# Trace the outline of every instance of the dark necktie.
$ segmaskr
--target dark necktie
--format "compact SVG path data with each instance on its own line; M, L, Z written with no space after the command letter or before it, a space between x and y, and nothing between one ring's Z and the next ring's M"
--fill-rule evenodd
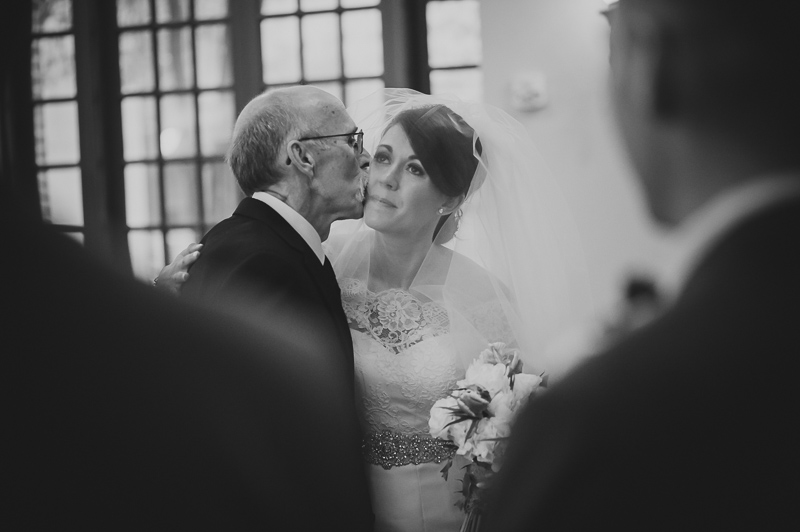
M327 276L326 282L326 286L330 286L331 290L335 290L336 298L340 298L341 295L335 273L329 260L326 255L323 267Z

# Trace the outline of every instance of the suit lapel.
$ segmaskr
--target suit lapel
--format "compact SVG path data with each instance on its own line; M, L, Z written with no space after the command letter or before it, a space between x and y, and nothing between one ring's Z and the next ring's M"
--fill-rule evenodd
M338 335L343 348L352 361L352 341L348 324L342 306L340 289L334 272L327 257L323 266L312 252L313 257L306 259L307 266L313 274L312 277L316 283L318 288L323 295L324 299L335 322Z
M329 312L334 320L341 344L348 357L352 362L352 341L344 312L342 308L339 287L334 273L327 258L324 267L314 252L306 242L288 222L278 213L264 202L248 197L241 201L234 214L260 221L268 225L290 246L302 254L305 266L327 306Z
M260 221L266 224L286 242L290 246L305 255L308 254L315 256L313 251L295 229L278 213L264 202L249 197L242 200L234 213L234 216L240 216Z

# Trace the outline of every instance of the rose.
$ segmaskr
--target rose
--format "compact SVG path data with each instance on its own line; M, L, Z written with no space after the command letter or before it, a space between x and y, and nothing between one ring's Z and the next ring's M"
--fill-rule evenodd
M490 364L501 364L507 367L507 374L509 376L521 373L523 364L518 349L507 348L505 342L494 342L489 344L489 347L480 353L477 361Z
M463 445L458 449L457 453L464 456L468 459L473 460L473 459L486 464L493 464L497 457L498 448L504 443L502 439L506 438L508 434L507 424L494 418L485 418L477 422L477 427L472 436L465 441Z
M506 419L510 420L513 416L513 412L516 406L516 398L514 393L510 390L508 391L500 392L493 397L488 409L488 410L491 415L490 417L496 417L502 420Z
M514 375L514 382L513 393L514 401L511 409L519 409L535 392L539 388L543 381L542 377L538 375L528 374L522 374Z
M488 391L491 397L502 391L509 390L510 382L506 372L506 368L503 364L485 363L474 361L467 369L464 380L459 381L458 385L464 387L472 384L476 384L481 386Z
M431 414L429 420L429 432L434 438L446 439L450 440L460 448L464 445L467 432L469 428L469 423L453 423L454 419L453 411L459 409L456 399L452 396L448 396L435 402L431 410Z
M431 410L429 421L430 434L434 437L448 439L448 425L453 419L452 409L458 407L455 398L448 396L435 402Z
M470 385L466 387L458 390L454 394L458 406L462 412L468 416L479 418L483 417L486 413L491 400L491 396L487 390L479 385Z

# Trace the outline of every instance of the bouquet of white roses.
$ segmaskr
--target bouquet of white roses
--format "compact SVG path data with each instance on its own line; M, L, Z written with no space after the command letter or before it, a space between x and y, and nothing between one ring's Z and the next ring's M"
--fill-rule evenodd
M433 437L450 440L458 447L456 453L470 460L462 484L463 499L458 505L468 514L462 530L476 529L480 518L481 504L480 489L491 474L499 470L512 423L516 414L537 389L545 385L543 375L522 374L522 364L518 350L509 348L502 342L489 344L470 365L463 380L457 382L457 388L446 397L437 401L432 407L429 422L430 433ZM452 460L442 469L443 477L447 479Z

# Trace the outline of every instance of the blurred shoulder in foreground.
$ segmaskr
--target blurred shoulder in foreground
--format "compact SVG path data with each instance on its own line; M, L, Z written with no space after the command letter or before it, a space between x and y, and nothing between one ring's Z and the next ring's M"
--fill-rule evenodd
M6 250L0 269L4 281L2 342L11 402L11 426L6 428L15 467L5 475L12 488L10 521L30 528L78 525L84 528L131 529L323 530L332 522L348 530L371 530L371 517L359 458L350 391L343 375L314 352L321 339L284 336L278 324L270 332L254 332L242 321L188 306L149 287L105 270L70 240L35 224L24 224L4 199L0 226Z

